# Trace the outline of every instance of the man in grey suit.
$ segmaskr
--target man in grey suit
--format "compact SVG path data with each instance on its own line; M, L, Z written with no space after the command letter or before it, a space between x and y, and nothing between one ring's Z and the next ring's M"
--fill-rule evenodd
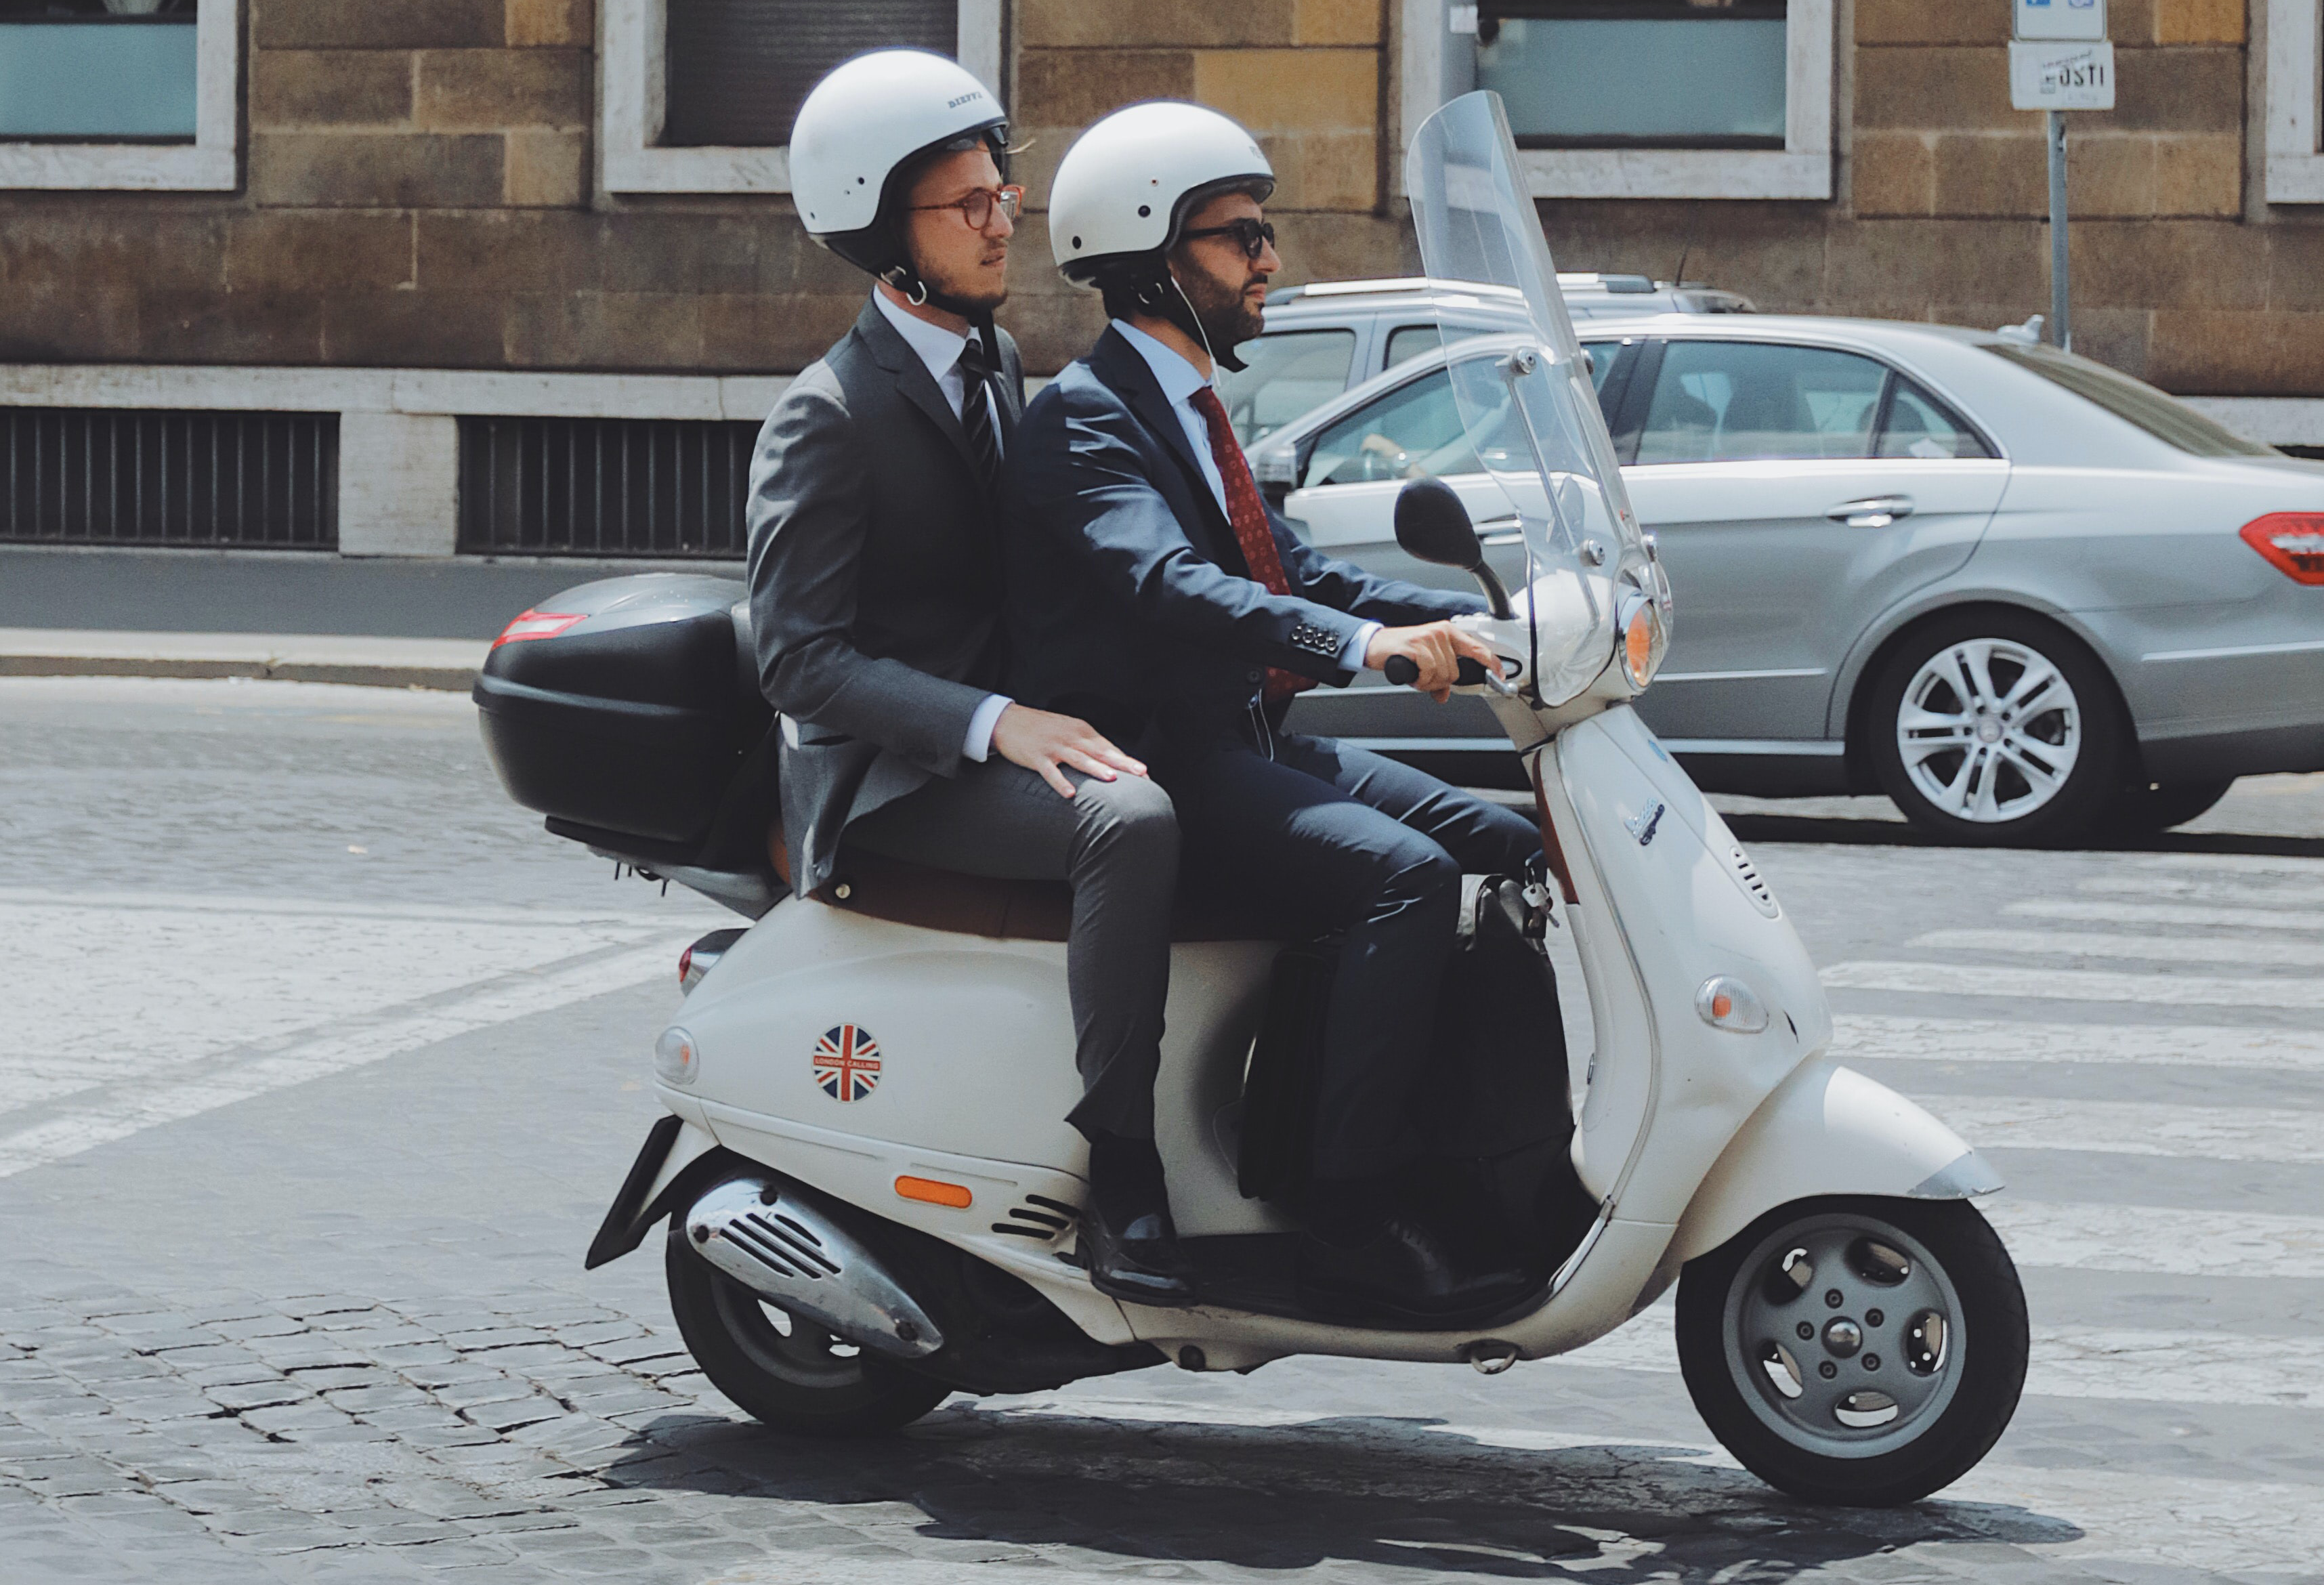
M1171 801L1139 762L1078 718L1028 708L995 691L1005 667L997 483L1022 401L1022 368L1013 342L994 327L1021 189L1001 185L1007 134L999 106L968 72L937 55L890 50L854 59L825 78L802 106L789 149L794 194L811 235L877 277L872 298L848 335L791 383L765 422L751 475L749 581L762 691L783 717L779 769L783 835L798 895L827 896L844 843L910 862L1001 878L1067 880L1074 895L1066 966L1084 1099L1068 1119L1091 1142L1091 1195L1081 1243L1101 1290L1147 1304L1191 1304L1154 1140L1153 1108L1179 840Z

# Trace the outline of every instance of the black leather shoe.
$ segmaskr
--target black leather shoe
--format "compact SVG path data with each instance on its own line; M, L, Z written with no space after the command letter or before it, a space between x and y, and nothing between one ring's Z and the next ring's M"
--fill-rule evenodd
M1541 1286L1536 1278L1516 1269L1479 1269L1464 1266L1425 1223L1407 1213L1388 1217L1361 1242L1337 1245L1311 1235L1302 1238L1297 1275L1303 1300L1339 1319L1441 1327L1486 1322L1509 1311Z
M1140 1212L1117 1230L1094 1203L1081 1216L1081 1244L1093 1286L1101 1292L1121 1300L1158 1307L1185 1307L1197 1303L1194 1286L1189 1279L1189 1264L1180 1249L1167 1204Z

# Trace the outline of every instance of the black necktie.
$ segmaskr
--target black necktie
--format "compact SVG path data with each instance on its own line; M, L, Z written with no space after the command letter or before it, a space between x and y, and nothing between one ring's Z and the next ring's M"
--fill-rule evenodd
M998 484L1001 456L1000 443L993 421L995 398L990 395L995 371L988 362L981 336L972 332L960 355L959 364L964 379L963 427L979 477L989 493Z

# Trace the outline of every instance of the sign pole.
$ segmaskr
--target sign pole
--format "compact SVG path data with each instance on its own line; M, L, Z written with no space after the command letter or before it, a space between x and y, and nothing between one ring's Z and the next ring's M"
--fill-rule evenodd
M2053 108L2047 113L2049 226L2051 231L2052 328L2054 344L2070 352L2072 345L2070 315L2070 259L2066 169L2066 123L2064 112Z

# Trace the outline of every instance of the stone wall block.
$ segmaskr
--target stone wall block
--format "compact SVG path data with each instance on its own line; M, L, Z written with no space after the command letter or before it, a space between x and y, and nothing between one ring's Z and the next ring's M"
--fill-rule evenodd
M1012 114L1028 125L1084 127L1111 110L1139 100L1159 97L1186 98L1194 93L1195 57L1188 51L1069 50L1028 50L1021 58Z
M140 359L160 362L296 364L316 362L322 352L323 293L291 290L220 294L206 291L147 290L139 292L138 333Z
M506 134L503 191L504 201L512 207L579 207L587 196L589 137L584 132L523 129Z
M2154 213L2160 216L2234 217L2241 215L2244 170L2241 139L2235 135L2195 135L2164 134L2155 138L2155 185Z
M521 294L507 299L506 357L520 365L548 368L608 367L685 373L700 367L705 355L703 299L678 293L593 293Z
M510 0L250 0L253 41L257 48L401 48L500 46L505 41L505 14Z
M2264 308L2281 311L2324 311L2324 226L2312 224L2278 224L2255 235L2264 235L2266 278Z
M1377 0L1296 0L1294 41L1303 45L1379 45L1382 41L1382 8Z
M1167 5L1149 0L1019 0L1019 33L1028 50L1056 47L1222 47L1292 43L1295 40L1295 16L1314 0L1172 0Z
M1269 210L1370 210L1377 204L1379 187L1378 144L1375 134L1368 132L1310 133L1289 138L1261 138L1262 148L1277 174L1277 188L1267 205Z
M62 290L100 292L116 285L125 290L222 290L227 283L228 217L177 207L157 207L117 201L93 201L83 195L12 193L0 198L0 308L17 294L36 294L52 285Z
M2151 348L2144 377L2167 390L2190 394L2324 395L2324 313L2267 312L2247 313L2197 309L2164 309L2153 314Z
M2004 48L1941 47L1864 50L1857 54L1855 124L1858 128L1939 128L1955 130L2015 130L2027 121L2029 114L2014 110L2009 102L2007 52Z
M0 362L32 364L132 360L144 355L138 299L126 277L115 277L110 281L49 281L0 293Z
M568 50L422 51L418 57L417 122L427 130L448 131L534 127L579 129L589 124L592 91L589 54Z
M1351 50L1254 50L1200 51L1194 58L1194 97L1261 134L1372 129L1377 126L1379 60L1377 51Z
M503 200L504 140L494 134L401 134L279 133L254 134L249 152L249 192L261 207L472 207L494 206Z
M2245 54L2235 48L2117 49L2117 93L2115 111L2076 113L2070 119L2070 129L2239 133L2244 124Z
M2153 38L2160 44L2241 44L2246 41L2246 0L2154 0Z
M347 290L386 290L412 284L414 248L413 217L408 213L277 210L244 212L231 219L226 260L226 286L230 292Z
M573 211L475 210L471 211L421 211L413 216L417 287L422 292L483 294L497 292L594 290L602 286L606 254L603 241L608 226L648 217L632 215L601 217Z
M604 217L597 250L604 290L616 292L696 292L708 294L744 294L783 288L761 278L759 255L762 236L779 253L783 251L769 234L797 222L788 220L759 222L741 216L626 211ZM868 284L868 279L856 271L854 278Z
M2259 310L2268 306L2268 262L2263 251L2244 246L2239 226L2218 221L2158 225L2138 220L2077 219L2072 224L2073 267L2077 309L2084 299L2095 306L2139 309L2198 308Z
M1942 305L1971 295L1985 303L2028 304L2007 317L2015 320L2046 306L2046 228L2039 224L2012 219L1941 219L1932 221L1890 220L1849 226L1830 238L1823 292L1823 309L1914 319L1931 318ZM1718 283L1750 292L1750 285L1721 280Z
M250 64L249 110L251 126L257 130L358 125L390 126L409 124L412 112L413 57L408 52L387 51L254 51Z
M338 499L339 550L346 556L450 556L456 553L459 477L457 419L450 416L352 411L342 414L339 426Z
M1036 126L1011 124L1011 135L1019 151L1010 157L1010 180L1025 187L1028 211L1046 211L1056 170L1082 128L1074 125Z
M2011 34L2010 7L1997 0L1857 0L1855 10L1856 41L1861 45L1987 44L2006 42Z
M587 47L595 42L595 18L592 0L505 0L504 23L505 43L516 47L569 46Z
M2047 214L2047 156L2043 138L2037 130L2003 134L1940 134L1933 148L1934 206L1936 214L1956 217L2038 217Z
M2144 309L2083 306L2077 276L2077 293L2072 310L2074 351L2141 379L2149 379L2150 348L2153 315ZM2038 311L2047 312L2046 298Z
M352 366L488 368L510 364L503 333L504 296L491 293L416 290L332 293L324 299L321 351L317 362Z
M2075 217L2143 217L2155 213L2156 186L2155 140L2150 135L2092 134L2070 138L2068 157L2069 213ZM2046 213L2046 165L2043 213Z
M1926 215L1935 212L1934 137L1920 132L1865 132L1855 138L1851 159L1852 207L1858 216Z
M848 332L863 308L862 295L790 293L770 297L753 293L710 295L701 297L703 366L707 371L747 372L798 367L820 356ZM1017 300L1013 298L1002 319L1013 320Z

